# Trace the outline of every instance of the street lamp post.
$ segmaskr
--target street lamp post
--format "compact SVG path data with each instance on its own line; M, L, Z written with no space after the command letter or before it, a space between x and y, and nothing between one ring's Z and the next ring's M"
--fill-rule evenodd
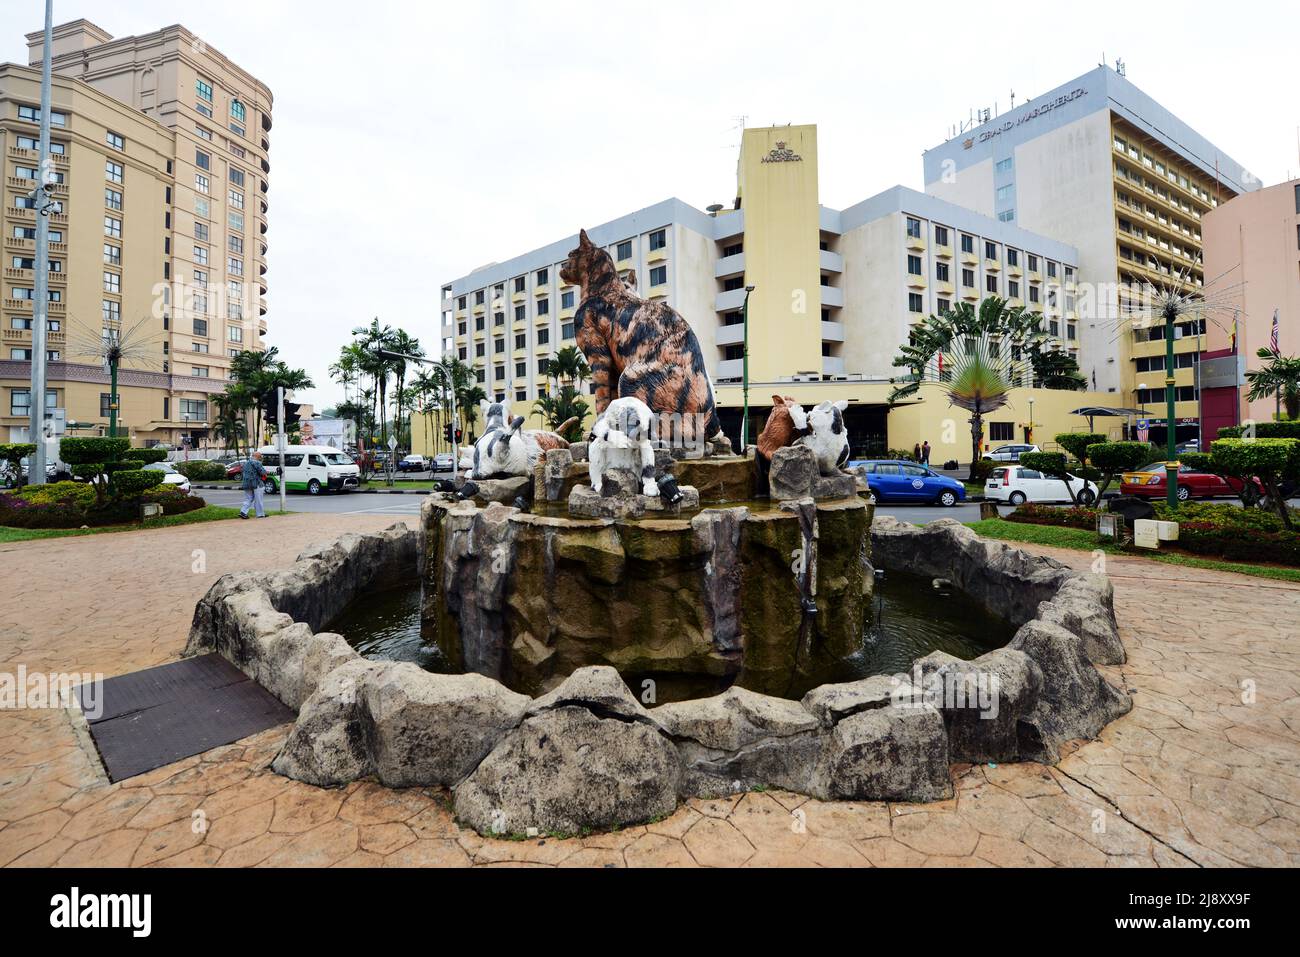
M46 482L45 406L47 375L47 340L49 301L48 281L49 251L48 231L50 214L55 204L49 195L54 181L50 151L52 44L53 0L46 0L41 88L39 182L31 195L36 211L36 224L33 302L30 413L29 427L30 441L35 444L28 472L28 483L39 485Z
M1167 457L1166 468L1167 502L1171 510L1176 510L1178 505L1177 490L1177 478L1179 467L1177 460L1175 425L1175 359L1174 342L1178 309L1175 303L1168 303L1164 309L1166 349L1166 367L1165 392L1167 419Z
M1034 422L1033 405L1034 407L1034 399L1030 398L1028 401L1029 405L1029 429L1028 444L1033 444L1034 442L1033 436L1035 423Z
M742 406L741 454L746 455L749 443L748 406L749 386L748 359L748 304L750 296L756 287L748 284L745 288L745 296L742 309L743 339L742 368Z

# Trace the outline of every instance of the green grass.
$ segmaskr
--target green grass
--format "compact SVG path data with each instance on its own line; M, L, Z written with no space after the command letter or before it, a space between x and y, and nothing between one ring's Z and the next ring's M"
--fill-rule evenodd
M1199 557L1170 551L1134 552L1122 549L1112 544L1101 545L1094 532L1078 529L1010 522L1003 519L991 519L966 524L983 537L1008 541L1072 549L1091 552L1101 550L1111 553L1124 554L1178 566L1234 573L1280 581L1300 583L1300 569L1277 566L1247 564Z
M239 509L207 504L204 508L188 513L151 520L144 526L137 524L109 526L86 529L25 529L0 526L0 544L67 537L73 537L187 525L238 518ZM267 512L272 515L279 513Z

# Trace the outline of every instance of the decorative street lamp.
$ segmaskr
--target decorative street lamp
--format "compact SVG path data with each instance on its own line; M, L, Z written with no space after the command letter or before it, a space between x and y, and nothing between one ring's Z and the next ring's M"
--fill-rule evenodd
M745 455L749 446L748 401L749 389L748 356L748 304L750 296L756 287L748 284L745 288L745 296L742 309L743 339L742 370L742 393L743 399L741 441L742 446L741 454Z

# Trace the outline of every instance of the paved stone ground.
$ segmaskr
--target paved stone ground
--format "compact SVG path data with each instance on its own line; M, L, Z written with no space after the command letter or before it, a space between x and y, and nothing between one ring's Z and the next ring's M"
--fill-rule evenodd
M1036 765L955 767L956 798L932 805L826 804L784 792L756 792L715 801L692 801L664 821L580 839L488 840L454 825L445 791L391 791L368 781L329 791L282 779L267 770L288 729L279 728L117 785L108 785L62 710L0 711L0 865L127 866L665 866L1193 866L1300 865L1300 586L1112 557L1119 618L1131 663L1105 672L1134 693L1135 709L1052 768ZM229 523L0 547L7 572L0 587L0 669L125 672L174 660L183 646L194 603L217 576L233 569L282 566L307 544L350 530L383 527L384 517L299 515L256 523ZM1042 549L1078 567L1091 562L1089 555ZM202 549L207 565L195 572L196 549Z

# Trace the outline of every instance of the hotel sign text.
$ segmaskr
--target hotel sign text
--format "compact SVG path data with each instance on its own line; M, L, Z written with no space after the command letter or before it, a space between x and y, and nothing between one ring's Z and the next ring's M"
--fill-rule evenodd
M971 149L976 142L984 143L1023 124L1038 118L1055 109L1086 95L1088 91L1084 88L1077 88L1070 92L1043 103L1028 111L1014 120L1009 119L998 126L985 130L976 137L967 138L963 144L965 149Z

